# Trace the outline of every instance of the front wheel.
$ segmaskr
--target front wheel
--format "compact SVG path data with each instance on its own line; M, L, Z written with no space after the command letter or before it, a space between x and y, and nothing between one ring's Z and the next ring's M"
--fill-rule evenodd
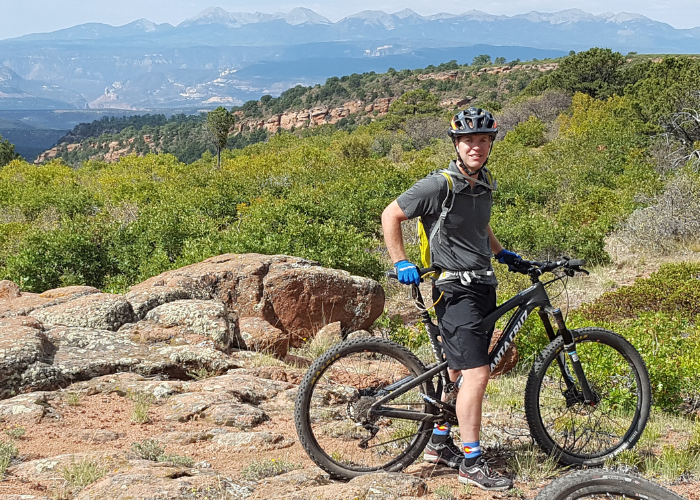
M556 479L542 490L535 500L576 500L605 498L610 499L616 498L623 499L650 500L683 500L682 497L663 487L637 476L598 469L576 471Z
M295 423L301 443L312 460L334 478L347 479L377 471L399 472L418 458L429 440L433 427L432 422L408 418L420 413L433 415L438 412L434 406L426 402L422 395L434 396L434 388L429 380L381 405L382 409L403 410L405 418L376 415L373 411L375 401L398 388L402 380L406 382L424 373L425 368L418 358L405 348L389 340L377 338L358 338L337 344L314 362L305 375L300 385L295 405Z
M564 351L564 341L560 335L550 343L536 360L528 378L525 397L525 411L531 435L544 450L564 464L595 466L603 465L606 459L632 447L640 437L649 417L651 402L651 388L646 367L640 355L628 341L614 332L600 328L583 328L571 331L576 343L576 352L594 397L594 403L585 401L568 356Z

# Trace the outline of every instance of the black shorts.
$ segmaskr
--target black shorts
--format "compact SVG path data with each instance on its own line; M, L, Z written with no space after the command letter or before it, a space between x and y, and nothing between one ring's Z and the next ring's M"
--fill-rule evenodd
M488 351L493 332L493 326L487 330L480 329L481 322L484 317L496 309L496 287L492 285L472 284L466 286L458 282L443 283L439 287L433 287L433 298L435 302L443 291L444 294L435 307L441 333L443 349L450 369L457 370L462 370L480 367L489 364Z

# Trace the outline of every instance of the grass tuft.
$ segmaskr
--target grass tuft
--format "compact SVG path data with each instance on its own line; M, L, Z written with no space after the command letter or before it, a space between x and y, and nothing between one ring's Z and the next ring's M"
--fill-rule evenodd
M272 477L283 474L292 470L301 468L301 465L296 463L291 462L284 458L278 459L266 459L256 460L252 462L241 471L241 476L245 479L255 481L268 477Z
M68 392L63 394L62 398L65 404L69 406L81 406L82 395L77 392Z
M196 370L186 371L188 376L195 380L202 380L214 377L218 375L218 372L215 370L209 370L204 367Z
M700 457L696 454L687 449L677 448L672 445L664 445L660 456L651 456L646 458L644 462L644 468L647 473L669 482L688 478L700 470Z
M132 421L138 424L144 424L150 422L149 410L155 399L153 395L147 392L143 392L139 391L131 394L129 397L134 403L134 407L130 415Z
M619 470L622 472L639 472L644 470L644 460L640 455L639 451L636 449L627 449L615 456L605 460L605 467L609 469Z
M0 442L0 479L2 479L6 470L9 466L13 458L18 455L18 450L16 446L12 443L8 443Z
M455 494L453 488L450 486L445 484L438 487L433 491L434 496L439 500L456 500L459 498Z
M84 459L79 462L72 461L70 465L59 470L59 472L69 487L77 489L81 489L106 475L106 470L95 462Z
M546 455L538 448L530 443L518 446L515 450L513 456L508 462L509 468L514 471L521 480L528 482L537 482L554 477L558 476L562 469L559 465L557 456Z

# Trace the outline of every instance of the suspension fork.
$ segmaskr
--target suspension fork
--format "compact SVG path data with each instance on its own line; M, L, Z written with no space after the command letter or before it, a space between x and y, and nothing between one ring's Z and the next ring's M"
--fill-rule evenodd
M576 344L572 333L566 326L561 310L559 308L545 307L544 310L540 309L538 313L544 325L547 334L551 341L556 337L549 318L550 314L554 319L557 326L557 335L561 335L564 342L564 351L557 356L557 363L562 373L567 389L567 393L572 393L575 389L575 382L566 365L565 354L569 357L575 376L579 383L584 399L584 403L594 405L598 402L591 389L582 367L576 351Z

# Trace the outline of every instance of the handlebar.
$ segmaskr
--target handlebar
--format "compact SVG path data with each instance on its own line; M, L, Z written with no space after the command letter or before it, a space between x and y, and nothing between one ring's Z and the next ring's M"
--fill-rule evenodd
M515 266L509 266L509 270L529 275L533 278L537 278L547 272L551 272L559 268L563 268L565 273L570 276L578 272L589 275L589 272L581 267L586 265L586 261L582 259L573 259L563 258L562 260L556 261L547 261L543 262L521 259L517 261ZM418 272L421 277L434 272L439 272L439 269L432 267L426 268L419 268ZM397 273L394 271L388 271L385 275L389 278L397 279Z
M589 276L590 272L582 268L587 262L582 259L571 259L565 258L558 261L547 261L543 262L521 259L517 261L513 269L509 268L512 271L530 275L532 277L537 277L542 275L547 272L551 272L562 267L567 275L572 276L577 272L583 273Z

